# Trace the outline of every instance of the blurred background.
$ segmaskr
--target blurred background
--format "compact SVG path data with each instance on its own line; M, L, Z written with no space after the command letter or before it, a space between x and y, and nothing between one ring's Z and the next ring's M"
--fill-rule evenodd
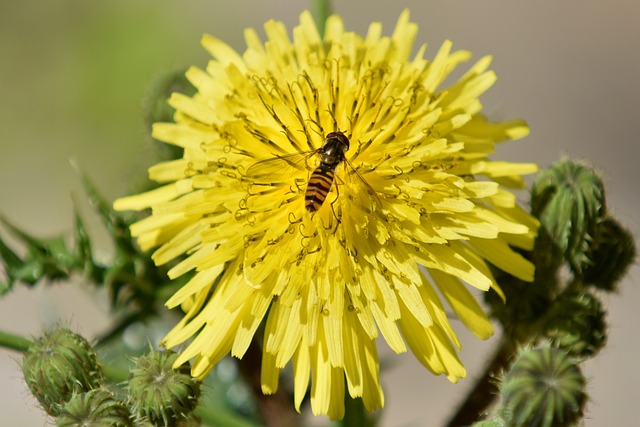
M36 236L71 235L74 197L106 260L110 250L99 218L91 215L71 159L88 173L109 200L127 194L132 182L142 181L155 158L144 120L145 97L161 76L192 65L205 66L208 56L198 44L203 33L213 34L240 51L244 51L243 28L259 28L271 17L282 21L291 29L310 2L297 0L260 1L168 0L107 1L63 0L54 1L0 1L0 214ZM640 119L640 28L640 3L634 0L513 2L509 0L408 1L350 0L333 5L350 30L363 33L371 21L381 21L389 35L401 10L408 7L420 28L417 43L428 43L427 57L431 59L444 39L452 39L455 47L472 51L476 59L486 54L494 55L493 69L498 73L498 83L483 97L486 112L492 119L525 118L533 129L530 137L501 147L500 158L548 165L564 155L591 162L605 177L610 210L637 236L640 210L640 144L637 126ZM618 294L605 299L609 312L609 345L586 368L590 397L585 426L638 425L640 417L637 407L621 396L636 395L640 386L638 316L640 270L636 264ZM482 343L469 336L458 323L464 347L460 355L468 369L468 379L456 385L428 373L408 354L397 357L383 375L387 403L381 425L385 427L440 426L469 388L497 338ZM27 290L21 286L0 300L0 329L23 334L39 334L43 327L59 321L89 337L103 331L108 322L108 307L77 286L58 284ZM0 358L0 408L5 426L39 426L48 423L23 383L16 354L1 349Z

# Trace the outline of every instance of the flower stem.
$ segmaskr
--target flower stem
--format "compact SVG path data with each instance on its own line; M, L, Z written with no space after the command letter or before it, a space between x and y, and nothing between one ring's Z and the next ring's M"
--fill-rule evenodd
M21 352L27 351L30 346L32 341L26 338L6 332L0 330L0 347L4 347L10 349Z
M486 366L485 372L478 380L465 399L447 423L446 427L459 427L468 426L480 420L499 393L499 390L496 383L496 377L508 367L509 362L515 351L512 343L504 337L503 337L493 357Z
M348 427L352 426L365 427L373 427L377 424L376 422L377 418L368 413L361 398L353 398L347 393L345 393L345 414L343 420L335 421L332 425L332 427Z
M332 11L330 0L314 0L314 15L317 27L322 38L324 34L326 20Z
M259 425L252 421L247 420L232 412L225 408L215 408L208 406L199 406L194 413L200 418L204 425L232 427L260 427Z
M239 364L240 370L252 392L266 427L296 427L300 425L300 418L293 408L290 397L280 388L275 394L268 396L263 394L261 386L261 374L262 352L255 338L242 359L242 363Z

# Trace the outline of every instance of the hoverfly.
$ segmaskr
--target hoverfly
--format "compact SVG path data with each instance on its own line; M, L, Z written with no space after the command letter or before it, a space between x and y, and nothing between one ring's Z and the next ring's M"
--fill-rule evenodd
M335 179L335 170L343 162L350 170L347 176L354 175L367 187L367 192L373 196L379 205L379 200L374 190L358 173L354 166L350 163L345 154L351 145L349 139L343 132L337 131L327 135L321 148L315 150L287 155L258 161L247 169L246 175L252 177L259 177L264 179L279 173L283 174L289 165L300 169L312 155L319 155L319 163L309 177L305 192L305 208L310 214L318 211L324 203L331 189Z

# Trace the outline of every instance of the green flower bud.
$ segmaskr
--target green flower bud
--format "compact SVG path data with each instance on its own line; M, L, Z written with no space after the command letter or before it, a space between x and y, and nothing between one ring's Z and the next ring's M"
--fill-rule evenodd
M526 349L522 351L503 380L501 414L509 426L518 427L565 427L573 425L581 418L587 397L585 391L586 381L574 359L568 356L560 350L546 346L535 349Z
M473 424L472 423L472 427L506 427L507 425L505 421L501 417L497 416L495 417L490 419L477 422Z
M580 273L589 260L588 255L592 239L606 212L604 186L599 176L588 166L568 160L563 160L540 172L537 176L532 189L532 213L540 219L544 233L563 255L574 272Z
M592 251L589 256L591 263L586 266L584 273L584 279L585 283L591 284L598 288L611 292L616 290L616 286L619 281L626 273L631 264L635 260L636 254L636 250L634 238L630 232L622 227L615 219L608 217L601 224L597 238L595 240Z
M579 294L564 295L555 301L549 313L551 319L545 329L545 335L550 338L553 345L558 348L565 351L571 356L582 358L593 357L599 350L605 346L607 337L606 332L605 312L602 310L600 301L593 295L587 292L583 292Z
M44 336L34 341L25 354L22 364L23 373L28 387L48 414L57 416L63 404L69 401L73 393L81 393L99 387L103 379L102 372L96 360L96 356L88 342L82 337L66 329L61 328L45 333Z
M181 421L177 421L173 424L170 424L170 426L175 427L202 427L202 422L200 418L195 416L192 414L184 417ZM158 425L164 425L162 424L157 424L146 421L141 421L136 423L136 427L155 427Z
M111 392L103 388L98 388L85 393L75 394L72 397L63 407L61 412L56 421L57 426L62 427L128 427L133 425L129 410L123 403L117 400Z
M200 383L190 376L188 369L174 370L172 367L179 354L171 351L153 351L137 360L136 367L130 372L129 387L129 394L132 410L141 421L146 421L155 426L170 426L181 425L191 418L189 414L196 408L200 392Z

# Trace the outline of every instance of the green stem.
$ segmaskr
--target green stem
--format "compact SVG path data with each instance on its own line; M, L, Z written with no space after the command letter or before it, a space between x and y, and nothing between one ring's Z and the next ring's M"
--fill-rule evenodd
M376 418L368 413L361 398L352 398L347 392L345 395L345 414L343 419L332 423L333 427L349 427L353 426L364 427L374 427L377 423Z
M0 347L4 347L10 349L21 352L26 352L29 348L32 343L32 341L26 338L6 332L0 330Z
M331 4L330 0L314 0L314 15L317 27L322 38L324 35L326 19L331 15L332 11Z
M253 341L244 355L242 361L239 365L240 371L245 379L247 384L252 391L264 423L265 427L299 427L301 424L301 417L295 412L291 403L291 396L287 395L281 388L275 393L268 396L263 394L261 387L261 378L262 352L255 337Z
M222 407L209 407L199 406L195 411L195 415L201 419L202 425L213 426L238 427L260 427L260 425L252 421L247 420L232 412L226 408Z

